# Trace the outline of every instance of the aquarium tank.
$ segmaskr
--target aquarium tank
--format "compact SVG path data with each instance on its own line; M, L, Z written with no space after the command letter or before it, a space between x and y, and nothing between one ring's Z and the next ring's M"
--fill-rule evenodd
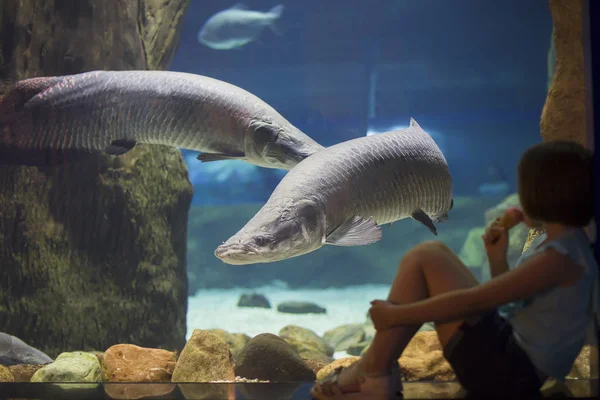
M91 383L164 382L154 387L104 387L112 398L138 398L180 392L189 398L212 389L218 398L271 398L267 389L197 388L170 385L179 382L313 382L338 366L351 364L369 348L376 331L368 313L372 299L386 299L402 258L411 248L429 241L441 242L456 254L480 284L492 278L482 238L487 225L518 204L516 165L526 148L554 136L550 115L561 101L561 116L583 112L564 98L551 103L553 85L583 83L579 38L569 33L573 24L582 28L580 2L535 0L418 0L328 1L250 0L236 4L213 0L138 1L96 0L39 2L10 0L0 3L0 76L2 80L0 110L0 179L4 188L0 196L0 382L52 382ZM399 360L405 381L457 381L444 357L432 322L423 325ZM511 230L507 259L512 267L537 234L521 223ZM570 378L590 378L589 345L573 366ZM573 126L574 135L584 139L585 126Z

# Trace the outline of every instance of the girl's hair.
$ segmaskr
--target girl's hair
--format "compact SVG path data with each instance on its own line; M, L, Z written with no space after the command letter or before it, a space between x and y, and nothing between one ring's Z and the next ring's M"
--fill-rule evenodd
M588 225L593 216L593 175L592 153L576 142L556 140L542 143L532 146L524 152L518 165L518 178L519 194L521 205L528 216L534 220L549 223L558 223L571 226L582 227Z

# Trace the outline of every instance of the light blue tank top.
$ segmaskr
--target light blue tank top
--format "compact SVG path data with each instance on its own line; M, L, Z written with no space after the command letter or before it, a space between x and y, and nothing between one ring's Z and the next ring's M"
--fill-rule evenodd
M565 233L548 243L542 243L547 239L545 234L539 236L517 262L517 266L530 257L550 247L569 257L573 262L582 266L584 270L580 279L571 286L554 288L527 300L508 304L499 308L499 313L508 320L513 328L513 334L518 344L528 355L532 363L542 372L559 380L563 380L570 371L574 361L584 345L585 337L593 317L597 312L600 300L598 294L598 268L589 239L583 229L576 229Z

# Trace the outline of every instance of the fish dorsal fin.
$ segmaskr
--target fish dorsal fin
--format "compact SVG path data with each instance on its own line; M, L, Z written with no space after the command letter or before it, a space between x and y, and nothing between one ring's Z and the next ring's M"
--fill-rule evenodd
M237 3L235 4L228 9L233 10L247 10L248 8L248 6L246 4L242 3Z
M410 127L421 128L419 124L417 123L415 119L411 117L410 120Z
M367 219L358 216L354 216L341 224L325 238L325 244L340 246L348 246L367 245L379 241L382 237L381 227L376 224L372 217Z

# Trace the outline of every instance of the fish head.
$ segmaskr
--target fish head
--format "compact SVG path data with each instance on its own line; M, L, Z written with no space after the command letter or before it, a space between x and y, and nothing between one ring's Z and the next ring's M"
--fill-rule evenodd
M275 262L305 254L315 250L323 245L325 234L325 215L322 208L311 200L300 200L287 207L274 207L267 204L239 231L225 242L216 248L215 256L227 264L238 265Z
M281 126L275 124L262 122L254 122L251 127L251 134L246 136L249 140L246 143L246 154L252 162L264 167L290 170L303 160L312 154L324 148L312 139L298 129L291 125Z

